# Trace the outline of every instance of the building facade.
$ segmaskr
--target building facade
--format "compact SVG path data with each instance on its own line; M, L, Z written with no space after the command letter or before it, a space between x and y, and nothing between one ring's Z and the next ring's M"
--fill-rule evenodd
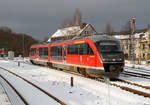
M150 60L150 29L148 30L147 31L144 35L140 35L140 38L136 40L136 47L135 54L136 52L136 57L139 61L144 60Z
M145 32L139 33L134 34L134 38L133 43L132 42L133 47L131 47L130 35L116 35L115 37L120 40L121 45L125 55L126 60L127 59L132 59L129 57L134 56L134 59L138 61L146 60L150 60L150 29ZM134 55L129 54L133 51L133 53Z

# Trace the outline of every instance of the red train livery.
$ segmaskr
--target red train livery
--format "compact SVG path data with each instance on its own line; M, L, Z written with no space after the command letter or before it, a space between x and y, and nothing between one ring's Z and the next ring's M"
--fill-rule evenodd
M120 72L122 72L124 68L124 57L123 52L120 46L120 43L116 38L105 35L92 35L94 36L79 37L75 39L59 41L55 42L45 43L40 43L35 45L31 45L29 57L30 55L30 61L34 64L46 65L52 68L56 68L62 70L64 69L73 71L78 72L85 76L90 76L95 77L106 76L111 78L115 78L119 76Z

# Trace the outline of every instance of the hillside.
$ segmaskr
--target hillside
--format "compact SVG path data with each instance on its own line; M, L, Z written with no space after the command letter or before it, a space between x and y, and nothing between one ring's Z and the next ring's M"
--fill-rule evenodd
M30 36L25 34L16 33L12 32L10 28L6 27L0 27L0 48L4 48L8 51L13 51L15 52L15 56L23 55L23 40L24 42L24 56L28 56L29 52L29 49L32 44L37 43L38 43L38 41L34 39Z

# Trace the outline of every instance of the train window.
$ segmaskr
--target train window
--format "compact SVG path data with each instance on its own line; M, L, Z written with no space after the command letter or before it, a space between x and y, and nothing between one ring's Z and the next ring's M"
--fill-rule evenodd
M80 53L78 54L85 55L94 55L94 54L91 48L88 43L82 43L80 46Z
M84 44L79 44L78 47L78 53L79 55L83 55L84 47L83 48Z
M35 54L36 52L36 48L31 48L30 50L30 54Z
M42 58L48 58L48 47L41 47L43 48L39 48L39 57Z
M48 47L44 47L44 54L47 58L48 56Z
M68 51L67 49L68 52L66 53L73 55L93 55L94 54L91 48L88 44L89 43L82 43L80 44L76 44L68 45Z
M119 51L120 53L121 49L120 44L116 42L112 41L107 42L109 41L103 41L101 42L96 42L95 44L99 52L106 52Z
M94 55L93 51L89 45L88 43L87 46L87 54L90 55Z
M34 48L34 53L36 53L36 48Z
M43 49L44 48L39 48L39 57L43 56L42 55L42 53L43 51L42 52Z
M68 45L68 52L66 53L74 55L78 55L78 44L71 44L73 45Z
M78 55L79 53L79 44L77 44L73 45L74 49L73 47L74 50L72 51L73 53L71 54Z
M52 46L50 50L50 53L51 59L56 60L62 60L62 46Z

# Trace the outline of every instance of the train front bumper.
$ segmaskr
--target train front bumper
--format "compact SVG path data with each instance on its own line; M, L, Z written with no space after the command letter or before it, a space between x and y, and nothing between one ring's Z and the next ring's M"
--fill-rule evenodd
M116 67L116 68L112 66L108 65L110 66L107 68L105 67L96 69L94 68L90 68L86 69L87 72L89 76L96 77L104 77L115 78L119 76L120 72L124 71L123 70L123 66ZM109 71L108 69L109 67Z

